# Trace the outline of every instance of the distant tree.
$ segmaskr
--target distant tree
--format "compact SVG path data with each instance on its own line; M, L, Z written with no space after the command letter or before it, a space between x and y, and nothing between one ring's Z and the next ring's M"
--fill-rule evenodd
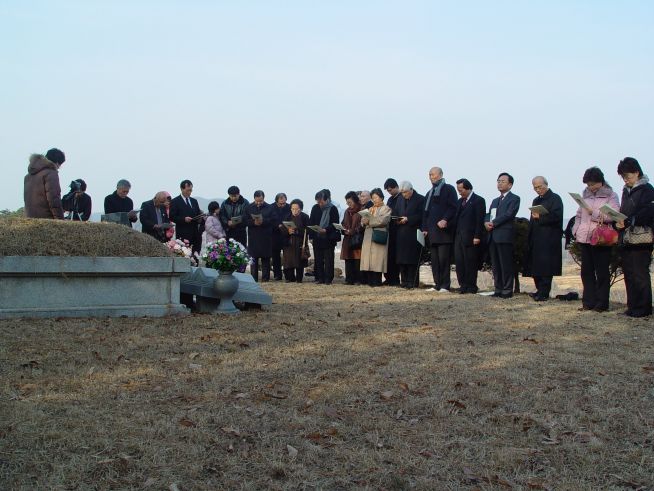
M13 211L11 211L8 209L0 210L0 219L15 218L24 217L24 208L22 207L17 210Z

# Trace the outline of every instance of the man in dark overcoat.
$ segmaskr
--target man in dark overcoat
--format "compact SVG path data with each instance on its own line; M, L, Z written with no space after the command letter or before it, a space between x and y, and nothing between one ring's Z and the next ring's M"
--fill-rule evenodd
M277 220L277 226L273 228L272 243L272 267L275 281L280 281L283 279L282 256L282 251L288 238L288 234L282 222L290 215L290 206L287 202L287 195L284 193L278 193L275 197L275 203L271 206Z
M528 245L525 258L523 276L532 276L536 287L536 292L531 296L537 301L545 301L549 299L553 276L560 276L562 272L562 250L563 222L563 204L560 196L552 192L545 177L537 176L532 181L533 187L538 196L533 200L532 207L542 206L545 210L532 210L529 224L528 239Z
M224 200L219 210L219 219L226 234L227 240L232 239L247 247L247 226L245 210L249 203L240 193L240 189L236 186L230 186L228 189L228 198Z
M204 230L204 219L203 214L196 199L191 197L193 189L193 183L189 180L183 180L180 184L180 194L171 201L170 210L170 219L176 226L176 237L182 240L187 240L191 246L193 252L200 253L202 245L202 234Z
M309 224L320 228L320 232L309 229L308 233L312 240L314 255L314 281L319 284L323 284L328 285L332 284L334 277L334 257L336 244L341 240L341 233L334 227L333 223L339 223L340 219L338 209L331 203L331 192L327 189L322 189L315 194L315 199L316 203L311 210Z
M514 253L515 230L514 221L520 206L520 198L511 192L514 180L510 174L503 172L497 177L497 187L501 194L491 202L489 212L486 216L486 221L484 225L488 233L488 241L494 281L494 292L493 297L506 299L513 296L515 268Z
M450 261L452 245L454 240L454 222L456 214L457 201L456 192L453 186L445 182L442 169L438 167L432 167L429 172L429 176L432 186L426 195L423 213L422 226L423 233L426 233L431 254L431 260L432 272L435 285L434 290L442 293L450 291Z
M458 192L461 197L458 202L457 208L454 250L457 279L459 283L461 294L474 293L478 292L477 281L478 271L482 261L483 253L484 223L486 204L484 199L473 192L473 187L468 179L459 179L456 183Z
M248 205L245 211L248 234L248 253L251 257L253 262L250 266L251 274L255 281L259 282L259 260L261 263L261 267L262 273L261 278L263 282L269 281L270 277L272 250L273 228L278 227L278 220L271 205L264 201L265 196L263 191L257 190L254 194L254 202Z
M414 191L412 184L404 180L399 186L400 197L395 202L398 219L396 221L396 242L395 260L398 266L400 275L400 286L409 289L414 288L418 282L418 269L421 257L422 247L416 238L420 230L425 203L425 198L421 195Z
M389 225L387 261L387 272L384 274L385 280L384 284L390 286L400 286L400 274L398 265L396 262L396 251L397 229L396 218L391 218ZM401 196L399 186L397 182L394 178L387 178L384 184L384 188L390 195L387 201L387 206L391 208L391 215L394 217L398 216L397 209L397 203Z

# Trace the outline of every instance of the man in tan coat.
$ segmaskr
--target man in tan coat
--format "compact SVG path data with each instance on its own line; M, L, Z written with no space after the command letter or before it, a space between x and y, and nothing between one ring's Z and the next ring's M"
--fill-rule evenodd
M58 170L65 160L65 155L61 150L54 148L48 151L45 156L34 153L29 160L28 172L24 180L24 193L25 215L29 218L40 218L63 219L63 211L61 199L61 190L59 181Z

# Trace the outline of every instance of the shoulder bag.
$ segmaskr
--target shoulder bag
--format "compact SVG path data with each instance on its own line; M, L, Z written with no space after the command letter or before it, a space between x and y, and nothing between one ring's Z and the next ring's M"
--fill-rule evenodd
M384 245L387 243L388 239L388 232L386 229L380 228L373 228L372 231L372 242L379 244Z
M630 225L625 231L623 237L623 243L629 245L643 245L652 244L654 241L654 234L652 228L648 226L638 226Z
M600 221L597 227L593 231L591 235L590 244L593 246L604 246L608 247L612 246L616 244L618 240L618 232L609 225L604 223L603 217L600 213Z

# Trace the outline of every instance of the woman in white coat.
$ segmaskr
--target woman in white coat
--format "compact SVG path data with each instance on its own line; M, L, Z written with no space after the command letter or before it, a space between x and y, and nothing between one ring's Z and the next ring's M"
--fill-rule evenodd
M388 239L388 228L391 218L391 209L384 204L384 194L380 188L376 188L371 191L371 198L374 205L367 210L369 214L363 216L361 222L364 227L364 238L361 251L361 257L360 268L362 279L367 278L367 283L372 287L381 286L382 282L382 273L387 273Z

